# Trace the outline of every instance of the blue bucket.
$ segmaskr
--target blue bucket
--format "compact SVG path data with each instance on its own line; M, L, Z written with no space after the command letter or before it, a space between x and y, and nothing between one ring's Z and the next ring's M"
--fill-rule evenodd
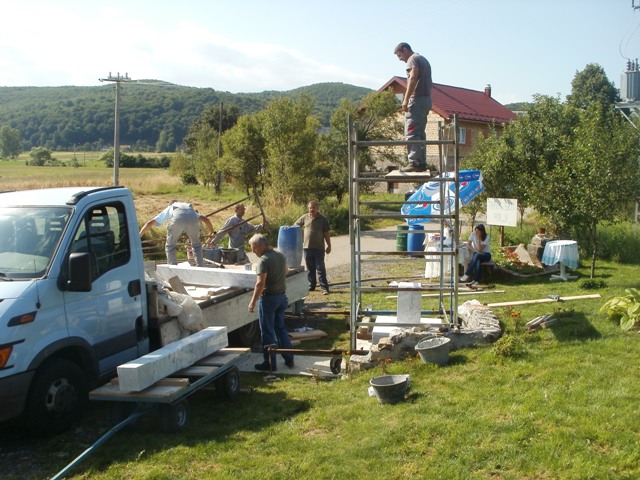
M287 267L294 268L298 267L301 265L303 253L303 236L301 227L297 226L281 226L279 230L277 245L277 249L285 256Z

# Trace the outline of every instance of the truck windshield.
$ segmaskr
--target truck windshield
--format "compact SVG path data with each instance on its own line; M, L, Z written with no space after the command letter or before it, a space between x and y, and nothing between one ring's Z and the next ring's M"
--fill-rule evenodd
M71 209L56 207L14 207L12 208L0 208L0 280L17 279L26 279L44 276L47 271L57 248L70 215Z

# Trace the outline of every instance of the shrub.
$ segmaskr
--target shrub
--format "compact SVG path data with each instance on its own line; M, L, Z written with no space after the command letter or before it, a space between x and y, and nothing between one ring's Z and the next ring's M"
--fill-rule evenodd
M635 288L625 289L626 295L612 297L607 300L600 309L600 313L605 313L610 321L620 321L620 327L625 331L629 330L640 322L640 291Z

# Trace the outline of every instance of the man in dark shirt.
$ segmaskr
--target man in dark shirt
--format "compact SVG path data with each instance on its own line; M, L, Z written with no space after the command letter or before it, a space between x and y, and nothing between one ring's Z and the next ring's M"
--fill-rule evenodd
M286 260L283 254L270 248L267 237L261 234L255 234L249 241L252 251L258 258L256 265L256 284L248 308L249 312L253 312L257 304L263 350L264 362L253 367L258 371L276 371L276 354L268 354L268 347L273 345L285 349L292 349L292 344L285 325L285 311L288 306L288 299L285 292L286 288ZM294 358L291 353L281 354L285 361L286 367L294 368Z
M318 203L315 200L308 203L308 213L297 219L294 225L302 227L304 231L303 250L308 273L309 290L312 291L316 289L316 272L324 296L330 292L326 275L325 254L331 253L331 245L330 228L328 220L324 216L319 213ZM327 246L325 250L325 242Z

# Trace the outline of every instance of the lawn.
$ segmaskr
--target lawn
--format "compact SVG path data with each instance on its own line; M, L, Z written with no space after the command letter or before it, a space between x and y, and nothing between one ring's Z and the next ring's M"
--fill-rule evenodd
M578 280L564 283L550 282L547 276L525 279L497 276L491 280L498 292L476 296L483 304L599 293L600 299L535 304L493 309L502 322L504 344L454 351L445 367L423 364L419 358L383 365L372 370L332 380L281 376L281 382L265 382L262 374L242 373L244 392L234 401L218 399L213 392L201 391L190 397L191 419L185 431L172 435L161 432L156 418L146 417L97 448L88 459L71 472L68 479L324 479L365 478L387 480L405 478L463 479L640 479L640 416L638 412L640 337L636 330L625 332L596 312L609 296L623 294L625 288L640 287L637 266L597 260L597 289L586 289L590 265L583 259ZM93 402L80 426L56 438L34 438L21 429L19 423L0 425L0 470L3 479L44 479L55 475L110 428L110 410L106 402ZM210 190L182 186L165 171L146 169L120 169L120 182L134 191L140 221L155 213L172 197L194 200L203 213L228 200L215 197ZM113 171L88 158L84 167L25 167L23 162L0 162L0 189L18 189L77 184L110 185ZM395 405L381 405L367 393L370 378L386 373L410 374L412 385L405 400ZM342 316L310 317L306 322L329 333L327 339L303 343L301 348L349 348L349 336ZM328 298L314 291L307 299L307 308L349 309L349 289L336 286ZM411 278L424 272L424 259L416 258L396 263L382 274ZM528 334L523 327L526 322L545 313L555 313L560 322ZM332 283L350 279L347 267L328 272ZM461 303L475 297L460 296Z
M608 295L621 294L626 287L638 287L637 267L599 261L600 278L607 284L598 290L580 288L584 280L562 283L549 282L548 277L525 280L495 277L495 289L506 292L477 296L484 303L600 293L601 299L527 305L495 309L507 337L519 342L521 355L497 355L495 346L452 351L449 364L443 367L424 364L417 357L334 380L282 376L279 382L264 382L262 374L241 374L246 392L234 401L218 400L212 392L200 392L190 398L191 422L183 433L171 435L162 433L153 417L148 417L106 442L70 474L70 478L113 479L270 479L305 478L322 479L363 478L386 479L417 478L477 479L640 479L640 417L637 410L639 381L638 368L640 337L636 331L625 332L596 312ZM0 443L0 465L5 479L45 478L55 474L109 428L108 407L95 403L80 428L54 439L32 439L18 429L4 428ZM370 378L385 373L411 374L411 387L405 400L395 405L381 405L367 393ZM303 344L303 348L346 348L349 340L342 317L314 318L308 323L328 331L329 337L321 342ZM561 320L550 328L525 333L523 323L543 313L556 313ZM349 290L335 287L328 306L348 309ZM396 266L410 276L425 268L420 258ZM314 292L307 301L311 309L327 299ZM344 279L345 270L330 277L334 283ZM585 265L577 271L584 279L589 271ZM460 297L462 302L474 297Z

